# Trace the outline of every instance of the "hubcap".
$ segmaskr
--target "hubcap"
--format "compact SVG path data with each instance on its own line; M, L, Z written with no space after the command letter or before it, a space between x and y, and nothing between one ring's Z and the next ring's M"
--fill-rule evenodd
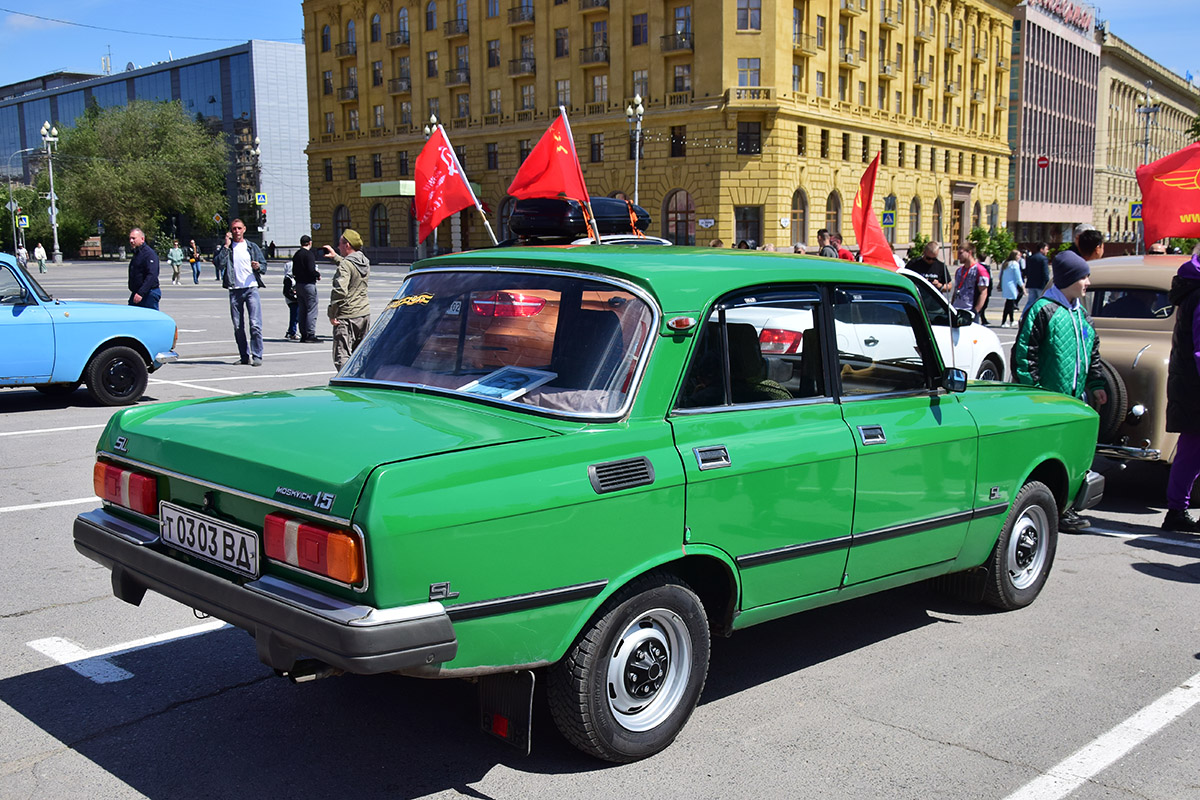
M123 357L111 361L105 370L104 383L109 392L115 396L122 397L128 395L132 390L135 383L135 370Z
M686 625L675 612L665 609L653 609L629 624L618 639L610 655L606 678L608 702L614 718L621 727L634 732L647 731L662 723L678 706L688 683L691 669L691 641Z
M1034 505L1025 510L1015 524L1008 543L1007 554L1007 567L1013 586L1018 589L1025 589L1034 584L1042 572L1046 561L1048 545L1047 541L1048 521L1045 511L1041 506Z

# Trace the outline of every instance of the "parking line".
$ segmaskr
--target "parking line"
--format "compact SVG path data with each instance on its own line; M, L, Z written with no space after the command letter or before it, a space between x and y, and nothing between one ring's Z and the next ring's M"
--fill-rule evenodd
M1187 712L1200 701L1200 672L1096 739L1015 792L1007 796L1004 800L1058 800L1070 794L1085 782L1123 757L1135 747Z
M220 620L212 620L202 624L121 644L90 651L67 639L60 637L53 637L27 642L28 646L95 683L101 684L121 681L133 677L133 674L113 664L108 660L112 657L174 641L199 635L226 627L226 623Z
M151 384L170 385L182 387L198 391L206 391L226 395L236 395L240 392L225 390L198 385L192 382L176 381L171 381L153 378L149 380Z
M1151 542L1195 549L1200 549L1200 540L1177 539L1153 534L1136 534L1113 531L1097 528L1087 528L1083 533L1092 533L1113 538Z
M0 507L0 513L14 512L21 511L32 510L87 503L95 503L99 502L98 498L94 495L87 497L68 500L54 501L5 507Z
M86 425L39 429L20 430L16 431L0 432L0 437L7 436L49 433L104 428L106 424L97 424L95 425Z

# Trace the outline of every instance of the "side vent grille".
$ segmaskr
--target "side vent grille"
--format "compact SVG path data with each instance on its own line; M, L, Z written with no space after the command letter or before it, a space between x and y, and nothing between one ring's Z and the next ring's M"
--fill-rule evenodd
M652 484L654 480L654 471L650 461L646 456L588 466L589 479L593 488L598 494L602 494Z

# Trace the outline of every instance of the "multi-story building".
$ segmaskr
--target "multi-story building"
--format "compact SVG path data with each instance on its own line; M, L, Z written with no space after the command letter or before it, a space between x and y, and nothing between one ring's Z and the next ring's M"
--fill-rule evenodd
M264 243L274 240L281 245L296 246L301 235L309 231L308 169L303 157L307 138L301 122L307 118L307 92L303 81L304 51L302 45L256 40L221 50L108 75L95 76L58 74L0 88L0 154L11 177L28 176L28 163L15 159L22 149L41 146L39 131L45 121L66 129L92 104L103 108L126 104L135 100L178 101L188 113L206 122L212 130L224 132L231 147L231 157L226 176L228 208L220 210L224 217L243 216L252 232L256 230L256 194L267 194L267 220L257 229ZM178 235L188 236L187 220ZM114 232L119 242L124 232Z
M1092 220L1100 49L1093 36L1094 10L1085 4L1060 0L1029 0L1015 10L1013 41L1012 104L1009 119L1009 137L1014 160L1008 188L1008 221L1021 244L1070 242L1072 225Z
M1130 215L1130 203L1140 199L1135 169L1189 145L1190 140L1186 133L1200 109L1200 91L1182 78L1149 58L1109 31L1107 24L1096 27L1096 39L1101 45L1095 174L1093 223L1106 237L1106 255L1133 253L1141 231Z
M891 237L902 246L920 234L960 242L973 224L996 224L1007 218L1009 80L1013 3L1000 0L775 0L664 0L304 0L311 139L308 146L313 224L330 226L330 240L349 225L363 232L369 246L396 249L416 245L411 210L413 166L431 115L442 122L483 202L497 211L502 234L511 202L505 191L519 164L562 107L566 108L590 192L597 195L634 194L654 217L652 232L679 242L738 241L814 247L818 227L840 229L853 242L849 213L862 172L877 152L882 160L876 189L877 209L895 211ZM486 235L473 210L440 231L440 245L482 246ZM635 137L624 112L639 94L645 107L638 184L634 186Z

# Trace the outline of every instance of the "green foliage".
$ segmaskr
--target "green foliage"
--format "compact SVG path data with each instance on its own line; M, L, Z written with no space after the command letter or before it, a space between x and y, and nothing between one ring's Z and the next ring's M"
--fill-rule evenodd
M997 265L1002 264L1007 258L1010 252L1016 248L1015 240L1010 231L1004 227L996 227L990 231L977 225L969 233L968 238L975 247L977 258L982 261L990 257L993 263Z
M1200 115L1197 115L1190 126L1184 134L1193 142L1200 142Z
M1196 238L1170 238L1168 244L1169 247L1179 248L1180 252L1184 254L1191 254L1196 245L1200 240Z
M975 226L969 233L967 239L974 245L976 258L981 261L985 260L989 254L988 246L990 237L987 229L980 226Z
M920 256L924 249L925 245L931 241L930 237L922 233L918 233L907 253L907 261L910 261Z

